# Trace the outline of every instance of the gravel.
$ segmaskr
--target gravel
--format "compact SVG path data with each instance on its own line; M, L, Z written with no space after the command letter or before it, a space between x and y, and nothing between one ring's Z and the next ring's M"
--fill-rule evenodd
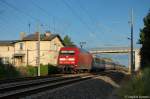
M54 90L50 90L46 92L41 93L34 95L31 97L26 97L27 99L31 98L38 99L106 99L110 98L110 96L114 89L121 87L119 85L120 81L124 78L124 74L123 74L119 72L110 72L107 74L98 76L98 77L88 80L79 82L76 83L68 86L65 86L65 87Z

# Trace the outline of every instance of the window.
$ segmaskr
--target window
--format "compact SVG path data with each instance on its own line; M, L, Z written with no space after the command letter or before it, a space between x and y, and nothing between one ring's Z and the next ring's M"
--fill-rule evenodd
M57 45L53 43L51 43L50 50L57 50Z
M23 43L20 43L20 50L23 50Z
M57 46L58 45L54 44L54 50L57 50Z
M74 55L75 53L75 51L71 50L63 50L59 52L61 53L59 54L66 55Z
M9 57L3 57L1 61L2 61L3 64L9 64Z

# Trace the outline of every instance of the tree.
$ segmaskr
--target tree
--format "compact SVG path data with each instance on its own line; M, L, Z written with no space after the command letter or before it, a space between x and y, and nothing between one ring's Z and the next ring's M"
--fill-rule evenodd
M140 50L141 62L141 68L150 67L150 9L149 12L145 18L144 16L143 23L144 21L144 25L143 29L140 30L140 36L139 43L143 45L142 46Z
M63 41L66 47L67 46L75 46L73 42L72 42L70 37L67 35L66 35L63 40Z

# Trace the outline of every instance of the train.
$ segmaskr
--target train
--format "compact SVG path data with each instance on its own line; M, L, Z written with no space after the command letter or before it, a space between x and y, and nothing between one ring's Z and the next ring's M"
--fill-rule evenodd
M115 67L115 65L111 62L106 62L98 57L93 57L93 55L88 51L82 48L74 47L62 47L60 50L58 58L58 66L60 70L61 71L67 73L67 72L71 73L82 72L89 71L87 72L93 71L97 71L109 69L114 69Z
M60 69L64 72L74 72L83 71L87 71L91 70L93 62L93 58L92 54L87 51L84 49L76 47L62 47L60 50L58 58L58 65Z
M94 63L92 67L92 71L96 71L107 70L115 70L117 65L117 64L114 63L111 59L107 58L103 58L98 56L94 56L93 59L94 59Z

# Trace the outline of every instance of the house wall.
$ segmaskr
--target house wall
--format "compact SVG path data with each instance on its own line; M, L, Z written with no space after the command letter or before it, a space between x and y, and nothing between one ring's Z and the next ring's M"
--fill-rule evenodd
M49 63L55 65L57 64L57 59L59 52L60 48L63 47L63 46L60 40L57 37L55 38L51 41L41 41L40 44L40 64L44 64L44 65ZM21 64L17 64L17 66L21 66L19 65L24 66L29 65L36 66L37 50L37 41L25 41L23 42L17 42L15 45L15 53L18 54L24 54L23 61ZM20 49L20 43L24 44L23 45L23 47L24 48Z
M0 46L0 58L2 62L6 64L11 63L13 63L13 59L14 47L9 45L5 46Z

